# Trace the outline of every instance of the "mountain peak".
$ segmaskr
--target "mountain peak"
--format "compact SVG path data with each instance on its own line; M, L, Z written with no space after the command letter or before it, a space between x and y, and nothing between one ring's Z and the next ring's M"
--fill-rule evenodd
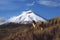
M16 16L13 17L9 19L9 22L20 23L24 23L24 24L32 22L33 20L37 22L37 21L41 21L45 22L46 20L41 17L40 17L34 13L30 10L28 11L23 11L20 15Z
M24 11L28 14L32 13L32 10Z
M20 14L23 15L28 15L33 13L32 10L27 10L29 11L24 11Z

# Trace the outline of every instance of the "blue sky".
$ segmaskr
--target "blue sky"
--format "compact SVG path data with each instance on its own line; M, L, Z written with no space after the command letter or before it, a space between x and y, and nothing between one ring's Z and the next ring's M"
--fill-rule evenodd
M6 19L9 19L10 17L20 15L21 12L27 10L31 10L35 13L47 19L49 19L60 16L60 0L0 0L0 17L2 17Z

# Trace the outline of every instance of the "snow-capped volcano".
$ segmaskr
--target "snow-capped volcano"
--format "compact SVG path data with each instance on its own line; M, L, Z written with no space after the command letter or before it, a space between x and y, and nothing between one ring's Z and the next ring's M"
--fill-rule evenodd
M37 22L37 21L41 21L45 22L46 20L41 17L40 17L34 13L30 10L29 11L25 11L20 14L21 15L15 16L13 17L8 20L9 22L20 23L25 23L29 22L29 23L33 21L33 20Z

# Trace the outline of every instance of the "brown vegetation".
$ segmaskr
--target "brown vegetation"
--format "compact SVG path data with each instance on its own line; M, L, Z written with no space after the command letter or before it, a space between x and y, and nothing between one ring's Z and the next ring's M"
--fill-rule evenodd
M28 25L23 25L23 26L19 24L18 23L16 27L16 23L15 25L11 24L7 25L9 26L4 25L6 26L5 28L3 24L3 27L0 27L0 40L60 40L60 18L55 18L53 19L46 21L48 22L44 22L38 23L38 22L34 24L35 23L32 23L36 26L34 27L33 28L32 24ZM40 29L43 28L43 30Z

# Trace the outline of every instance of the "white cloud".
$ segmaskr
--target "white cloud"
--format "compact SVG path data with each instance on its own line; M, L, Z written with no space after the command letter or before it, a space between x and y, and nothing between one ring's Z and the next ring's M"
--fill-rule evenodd
M5 24L7 20L3 17L0 17L0 25L4 24L4 22Z
M6 18L1 17L0 18L0 23L3 22L7 21L4 19Z
M7 10L5 11L10 10L15 10L19 9L19 6L11 5L3 5L5 6L0 6L0 10L2 11Z
M41 1L43 0L37 2L41 5L43 5L55 7L60 6L60 2L54 1L50 1L46 0L45 2L45 0Z
M25 4L28 6L32 6L36 3L34 2L30 3Z
M27 0L0 0L0 10L16 10L20 8L21 7L13 2L22 2Z

